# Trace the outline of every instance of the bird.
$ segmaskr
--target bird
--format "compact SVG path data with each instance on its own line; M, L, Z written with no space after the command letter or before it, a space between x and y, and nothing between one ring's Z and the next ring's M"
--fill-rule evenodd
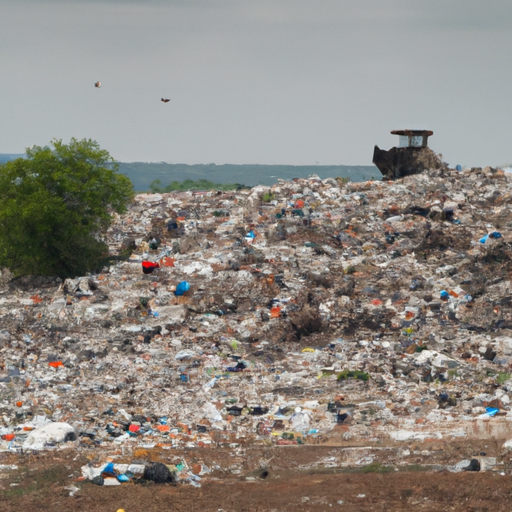
M96 88L100 88L101 87L101 83L102 82L98 81L94 84Z
M169 102L170 100L171 99L161 98L161 101L165 103Z

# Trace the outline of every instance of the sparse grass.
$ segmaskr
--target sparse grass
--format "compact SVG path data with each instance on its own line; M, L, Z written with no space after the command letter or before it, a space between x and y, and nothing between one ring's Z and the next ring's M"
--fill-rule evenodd
M16 485L0 491L0 498L5 499L11 499L20 498L29 494L55 494L55 486L67 483L69 470L63 466L53 466L47 469L40 471L34 472L27 466L23 466L16 470L12 474L12 483Z
M262 199L263 202L270 202L274 200L275 199L275 195L271 192L267 192L263 194Z
M396 472L405 473L416 473L431 472L433 467L417 464L398 466L388 466L378 462L375 462L368 465L360 467L350 466L332 467L328 468L322 467L311 468L306 471L307 474L369 474L373 473L380 474L387 474Z
M510 379L512 375L510 373L506 372L499 372L496 379L496 382L501 385L505 383L506 381Z
M393 468L389 466L385 466L381 463L375 462L363 467L360 472L365 474L372 473L387 473L393 471Z
M432 468L428 466L424 466L419 464L413 464L411 465L403 466L399 466L398 468L400 472L423 472L430 471Z
M358 370L353 371L349 370L345 370L338 374L337 379L338 381L350 379L355 379L367 382L370 378L369 374Z

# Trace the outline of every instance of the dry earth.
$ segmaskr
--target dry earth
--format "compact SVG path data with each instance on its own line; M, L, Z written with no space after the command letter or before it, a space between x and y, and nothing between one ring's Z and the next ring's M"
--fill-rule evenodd
M511 511L512 477L505 465L502 472L452 473L442 469L443 463L454 458L468 457L487 446L487 455L496 455L495 450L499 443L492 444L473 443L422 445L423 449L430 448L430 454L416 457L417 464L387 466L375 463L362 467L320 467L318 461L324 460L338 448L317 446L275 448L271 447L250 447L242 454L247 468L253 467L258 460L270 461L266 472L260 469L235 474L225 470L214 472L203 479L201 488L183 485L131 484L111 488L95 486L89 482L75 481L80 474L80 467L88 462L95 463L94 454L88 456L70 450L36 455L4 456L0 462L4 464L18 464L18 470L3 471L0 481L0 511L5 512L33 511L86 512L115 512L122 507L126 512L197 511L309 511L348 510L352 512L403 510L485 512ZM183 451L182 455L189 460L199 459L226 467L241 455L228 450L194 450ZM149 458L165 461L165 453L152 452ZM79 490L70 497L70 486L76 486Z

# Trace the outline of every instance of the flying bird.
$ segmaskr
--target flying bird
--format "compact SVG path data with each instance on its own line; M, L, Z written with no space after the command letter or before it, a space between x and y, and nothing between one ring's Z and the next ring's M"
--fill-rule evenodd
M169 102L170 100L171 99L161 98L161 101L165 103Z
M98 81L94 84L96 88L100 88L101 87L101 83L102 82Z

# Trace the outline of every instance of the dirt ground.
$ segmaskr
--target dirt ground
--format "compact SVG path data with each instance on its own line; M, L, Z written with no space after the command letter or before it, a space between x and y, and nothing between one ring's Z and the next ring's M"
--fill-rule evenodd
M252 462L246 471L217 470L204 477L200 489L187 485L128 484L118 487L102 487L76 480L80 473L80 467L88 462L97 463L93 457L71 451L37 455L5 456L0 459L0 464L16 464L18 469L0 472L0 512L38 511L81 512L115 512L119 509L132 512L256 511L311 511L348 510L352 512L418 510L426 511L509 512L512 507L512 476L503 472L453 473L430 466L416 464L385 466L377 463L361 468L308 466L307 462L324 457L333 451L327 447L305 447L297 449L261 449L243 454L242 458ZM267 476L259 469L249 469L259 457L259 461L272 459ZM226 453L211 454L209 463L220 459L236 461L241 454ZM199 455L204 462L209 454L190 451L184 455L190 460ZM70 497L70 485L80 489Z
M343 474L327 475L302 475L290 472L257 483L235 482L209 482L199 489L188 486L130 486L119 488L102 488L90 484L84 485L80 494L74 497L67 496L60 486L50 486L46 489L21 496L4 496L0 501L0 508L6 512L17 511L55 511L114 512L122 506L126 512L199 511L323 511L327 510L374 511L399 511L403 510L489 512L509 511L512 494L510 478L486 473L476 474L413 473L352 475Z

